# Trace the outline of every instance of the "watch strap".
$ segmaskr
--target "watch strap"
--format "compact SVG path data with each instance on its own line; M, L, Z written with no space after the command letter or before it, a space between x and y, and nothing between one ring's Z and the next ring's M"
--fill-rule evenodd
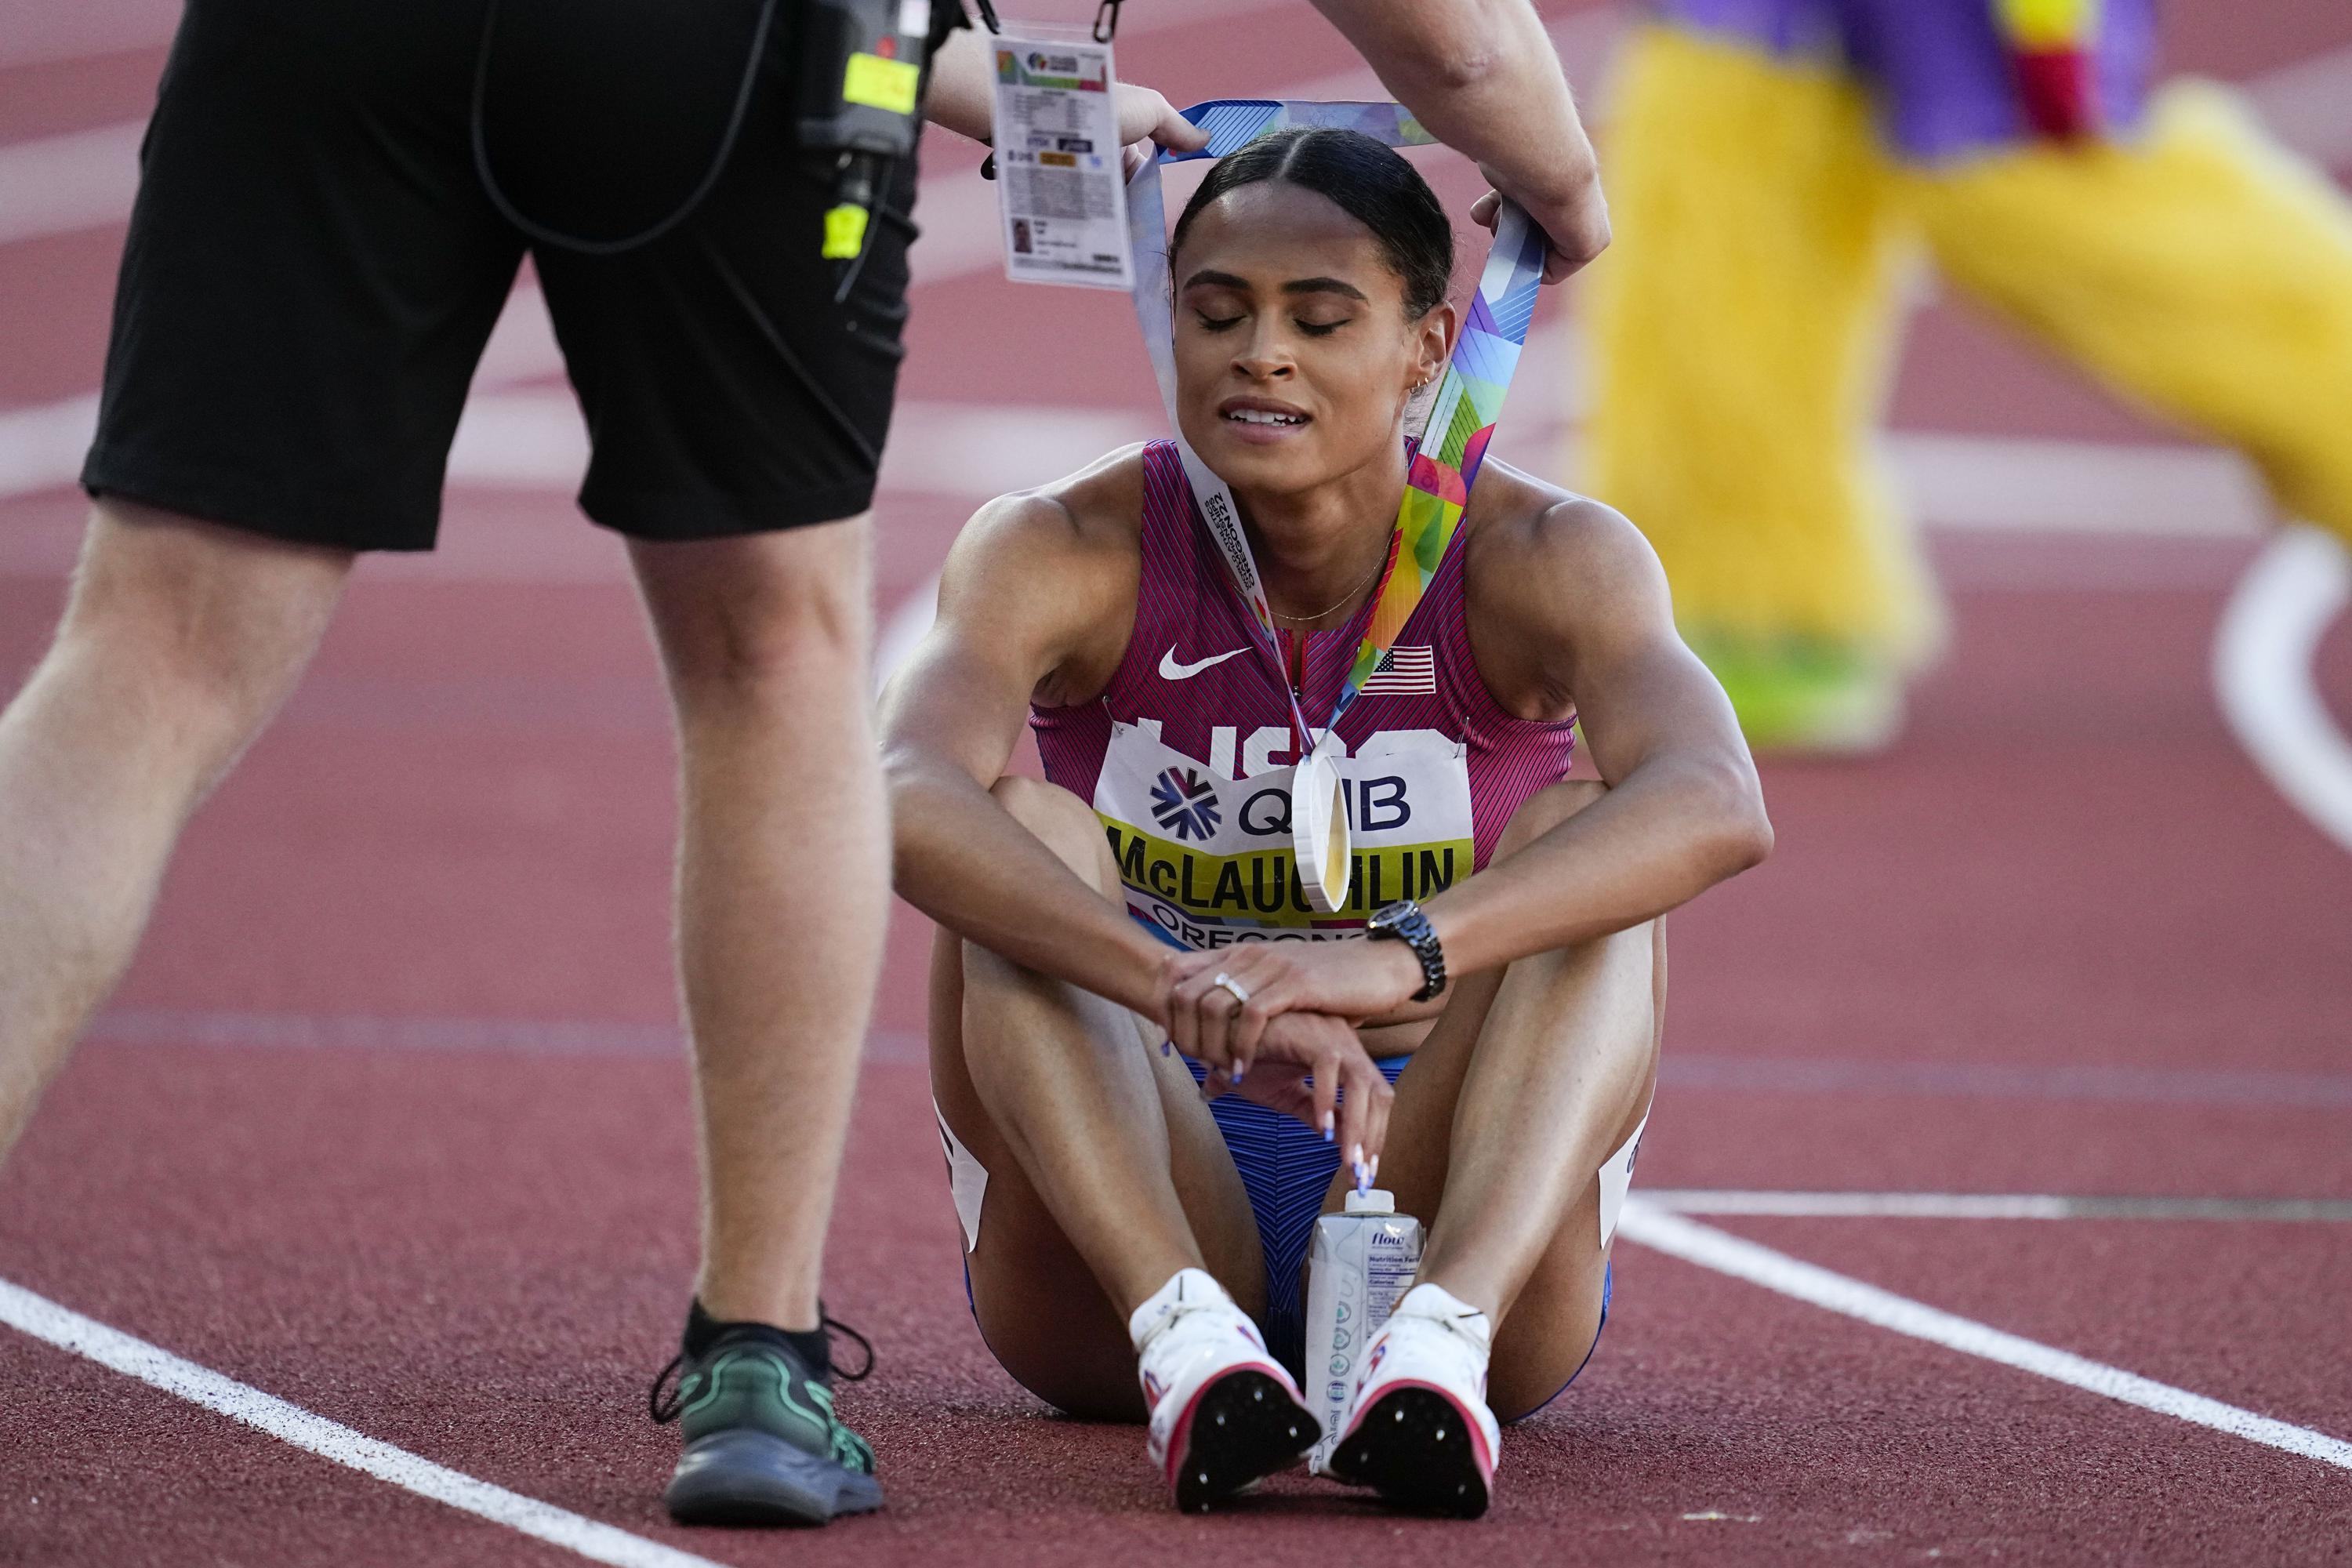
M1448 980L1442 945L1425 912L1416 901L1405 899L1382 907L1368 921L1368 935L1373 938L1386 938L1402 942L1413 952L1423 969L1425 984L1411 1000L1418 1002L1431 1000L1442 993Z

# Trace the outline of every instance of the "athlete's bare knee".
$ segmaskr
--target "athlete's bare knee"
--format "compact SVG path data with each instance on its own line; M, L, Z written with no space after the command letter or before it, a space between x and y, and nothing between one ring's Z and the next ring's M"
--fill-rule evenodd
M1006 812L1050 848L1077 874L1107 896L1113 896L1119 879L1101 826L1092 808L1073 793L1059 786L1018 774L1007 774L991 787L991 793Z
M1497 844L1496 858L1514 854L1606 795L1608 785L1597 780L1562 780L1536 792L1522 802L1509 819Z

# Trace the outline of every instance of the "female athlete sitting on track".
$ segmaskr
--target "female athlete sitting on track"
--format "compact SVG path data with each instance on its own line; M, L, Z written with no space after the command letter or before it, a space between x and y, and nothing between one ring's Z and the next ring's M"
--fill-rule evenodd
M1639 532L1613 511L1492 462L1393 647L1337 726L1355 816L1355 878L1346 910L1316 917L1292 874L1288 804L1293 685L1312 723L1331 711L1380 598L1412 563L1391 559L1408 471L1407 401L1444 368L1456 331L1449 222L1417 172L1374 139L1328 129L1277 132L1215 164L1171 237L1181 430L1238 500L1288 664L1280 670L1200 518L1171 443L1121 449L1057 484L990 502L961 532L944 574L938 619L885 703L898 889L941 925L931 973L931 1066L980 1329L1006 1370L1046 1402L1083 1416L1150 1419L1150 1450L1183 1508L1201 1507L1296 1460L1318 1432L1297 1393L1303 1258L1315 1215L1372 1174L1429 1227L1419 1279L1364 1361L1334 1472L1404 1504L1475 1515L1486 1505L1502 1420L1545 1405L1585 1362L1605 1315L1609 1234L1654 1082L1664 980L1661 914L1763 858L1771 841L1752 765L1722 691L1675 637L1662 574ZM1360 935L1368 914L1417 900L1435 942L1266 940ZM1604 784L1562 782L1580 711ZM1026 718L1050 784L1005 773Z

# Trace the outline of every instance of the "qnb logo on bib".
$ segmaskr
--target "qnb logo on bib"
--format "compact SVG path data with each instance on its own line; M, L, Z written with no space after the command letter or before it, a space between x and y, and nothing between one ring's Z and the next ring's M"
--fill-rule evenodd
M1335 758L1352 836L1351 887L1347 909L1327 917L1314 910L1299 884L1291 837L1291 767L1271 766L1241 780L1167 746L1145 725L1117 724L1093 802L1122 874L1130 910L1190 946L1208 949L1238 941L1350 935L1372 910L1396 899L1429 896L1470 875L1475 853L1465 750L1460 742L1433 731L1378 732L1360 742L1358 756Z
M1153 816L1160 826L1179 838L1208 839L1214 834L1221 819L1214 784L1190 767L1169 767L1152 786Z

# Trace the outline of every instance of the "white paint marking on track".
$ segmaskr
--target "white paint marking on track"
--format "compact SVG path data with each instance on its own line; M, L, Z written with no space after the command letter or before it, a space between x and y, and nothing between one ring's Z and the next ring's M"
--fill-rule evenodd
M25 406L0 412L0 500L70 486L76 482L95 432L100 398L96 393L47 404Z
M466 1475L373 1438L92 1320L5 1280L0 1280L0 1320L31 1336L283 1440L303 1450L413 1493L614 1568L722 1568L719 1564Z
M138 153L146 124L142 120L26 141L0 147L0 245L120 224L127 220L139 184Z
M2327 837L2352 852L2352 749L2319 696L2313 678L2313 659L2326 627L2352 598L2352 561L2336 539L2314 528L2299 527L2281 531L2250 567L2223 610L2213 649L2212 678L2221 710L2243 748L2273 785Z
M1652 1188L1640 1193L1643 1203L1684 1215L1792 1217L1888 1217L1986 1220L2141 1219L2253 1222L2352 1222L2352 1200L2327 1199L1952 1194L1898 1192L1813 1192Z
M2235 452L2207 447L2147 443L2102 443L2020 436L1996 437L1904 429L1882 437L1913 513L1938 525L2009 532L2049 530L2145 536L2252 538L2270 525L2275 516L2254 468Z
M2132 1405L2352 1471L2352 1442L2250 1411L1949 1313L1665 1211L1638 1194L1629 1196L1621 1215L1618 1235L1644 1247L1873 1325Z

